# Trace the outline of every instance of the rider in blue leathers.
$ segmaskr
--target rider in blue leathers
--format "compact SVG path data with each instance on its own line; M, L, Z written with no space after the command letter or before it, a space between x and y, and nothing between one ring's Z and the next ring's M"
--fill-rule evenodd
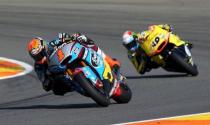
M55 95L64 95L67 91L72 91L72 87L66 77L68 77L63 75L63 72L61 68L59 72L58 70L56 75L51 74L48 69L47 59L49 55L53 52L55 48L63 44L63 43L67 43L72 41L76 41L81 43L86 47L92 48L94 50L104 58L109 64L112 69L116 68L119 69L120 67L120 63L116 60L107 55L97 46L96 45L93 40L92 40L86 36L80 33L76 33L72 35L71 36L66 33L59 33L57 38L49 42L45 41L41 37L37 37L31 40L28 45L28 51L31 57L35 60L34 67L36 73L39 79L42 83L43 88L46 92L51 90L53 91ZM59 83L59 84L57 84L55 83ZM64 83L62 84L60 84L60 83Z

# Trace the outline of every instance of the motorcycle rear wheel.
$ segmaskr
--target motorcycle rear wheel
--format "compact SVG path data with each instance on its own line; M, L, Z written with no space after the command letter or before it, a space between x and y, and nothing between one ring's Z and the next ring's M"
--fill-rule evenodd
M113 99L114 100L118 103L122 104L123 103L127 103L131 100L132 96L132 93L128 85L124 84L120 84L120 89L119 87L120 91L119 89L120 93L120 95L112 97Z

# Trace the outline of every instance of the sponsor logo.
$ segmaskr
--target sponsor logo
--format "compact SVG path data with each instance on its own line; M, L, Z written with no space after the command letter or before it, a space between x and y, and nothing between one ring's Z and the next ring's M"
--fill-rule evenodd
M98 55L94 52L92 52L91 57L91 62L94 67L97 67L98 66L100 61Z

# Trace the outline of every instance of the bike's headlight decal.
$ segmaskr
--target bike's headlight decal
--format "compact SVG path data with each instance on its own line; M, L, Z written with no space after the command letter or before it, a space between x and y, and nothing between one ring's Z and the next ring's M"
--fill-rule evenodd
M100 60L99 56L95 53L97 52L92 52L91 55L91 62L92 66L97 67L99 66Z

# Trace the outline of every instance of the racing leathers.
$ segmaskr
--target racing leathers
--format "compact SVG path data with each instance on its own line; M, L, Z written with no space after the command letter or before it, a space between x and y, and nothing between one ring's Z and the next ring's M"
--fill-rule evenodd
M92 40L86 36L80 33L76 33L72 35L71 36L66 33L60 33L59 36L59 38L57 38L48 43L46 49L47 55L49 55L53 52L55 48L63 44L64 43L73 42L71 41L78 42L79 42L86 47L91 48L104 58L108 63L113 70L117 69L117 71L120 67L120 63L116 60L107 55L97 46L96 45L93 40ZM62 88L60 86L54 85L56 83L53 83L55 78L55 76L51 76L53 75L48 71L47 57L40 62L35 62L35 71L38 77L42 83L43 87L44 90L48 91L52 90L53 91L55 95L63 95L67 92L72 90L71 89L68 81L66 84L69 84L67 85ZM65 76L63 76L63 73L61 69L60 74L62 75L55 75L60 77L60 79L64 79L65 80ZM65 81L62 81L63 82L65 83ZM64 89L65 88L67 89Z
M132 31L126 31L123 36L123 44L126 48L128 51L128 57L129 59L132 63L136 69L138 73L143 74L146 72L150 71L153 68L158 68L159 66L153 61L151 59L145 52L141 46L141 42L142 43L148 40L149 37L152 37L158 28L160 28L168 32L172 32L172 27L168 24L165 24L161 25L152 25L147 28L149 29L140 33L130 32Z

